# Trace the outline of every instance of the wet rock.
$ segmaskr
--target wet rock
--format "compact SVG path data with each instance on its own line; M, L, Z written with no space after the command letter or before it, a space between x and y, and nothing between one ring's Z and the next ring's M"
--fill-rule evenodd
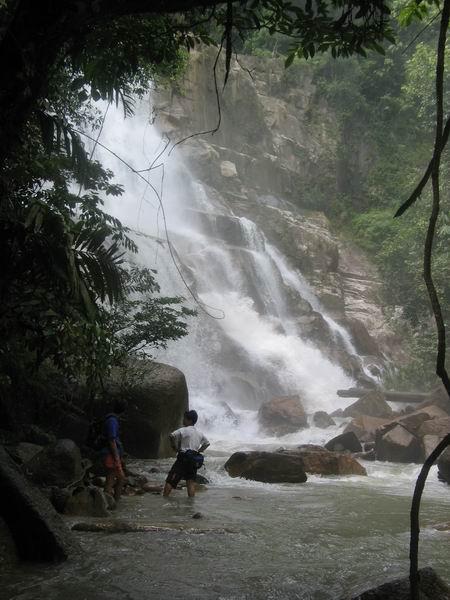
M258 412L258 419L263 428L270 434L280 436L295 432L300 429L308 427L307 418L299 396L296 395L292 396L286 396L275 398L261 406Z
M45 446L54 443L56 439L55 435L51 433L45 431L40 427L34 424L27 424L22 426L23 435L23 439L27 442L38 445Z
M450 432L450 417L441 418L431 419L423 423L420 427L418 431L418 436L422 437L426 435L435 435L441 438L441 439Z
M316 411L313 416L313 422L316 427L324 429L336 425L335 421L333 419L330 415L324 411Z
M161 471L158 467L153 467L148 471L153 474L158 473L162 472Z
M423 449L422 459L425 460L431 453L439 443L443 439L439 436L433 435L426 435L421 439L422 445L422 451Z
M119 380L111 389L109 395L112 402L116 396L122 398L128 402L128 406L122 422L122 441L127 452L137 458L155 458L172 456L173 452L168 439L169 433L181 425L183 414L188 408L188 391L184 374L176 368L160 363L139 361L140 376L124 387ZM120 380L120 373L115 376Z
M348 417L355 417L364 415L381 418L392 418L394 413L386 401L383 393L379 391L371 391L360 398L354 403L347 407L343 412L343 416Z
M204 485L209 484L210 482L207 478L202 475L197 473L195 481L196 481L196 483Z
M303 461L305 471L311 474L326 475L368 475L365 469L351 454L344 454L333 452L321 447L306 445L295 450L301 457Z
M450 413L450 399L443 385L439 384L429 395L429 399L418 407L421 408L431 405L437 406L443 410L449 415Z
M220 163L220 167L221 175L226 178L237 177L237 171L236 166L233 162L229 161L223 161Z
M50 486L65 487L70 484L81 480L84 474L84 468L80 451L74 442L68 439L63 439L45 448L24 465L25 471L36 484L43 486Z
M380 350L378 345L374 338L369 333L364 323L358 319L354 318L348 318L345 323L352 336L352 338L356 348L360 354L365 355L376 356L380 354Z
M76 541L48 499L26 479L17 466L2 447L0 447L0 512L11 533L17 548L20 558L25 560L48 561L64 560L79 551L79 547Z
M86 488L80 488L74 491L74 493L68 498L64 510L65 515L82 516L105 517L109 515L108 510L108 501L103 491L97 487L93 486Z
M366 591L352 598L352 600L410 600L411 595L410 588L409 576L392 581ZM432 568L424 568L419 571L420 579L420 596L421 600L450 600L450 589L436 573Z
M437 462L438 470L438 477L440 481L450 484L450 446L444 450L444 451L439 458Z
M231 477L238 477L268 483L302 483L307 480L302 459L300 454L252 451L250 452L237 452L232 455L225 464L225 469Z
M152 493L161 493L163 489L163 485L159 483L155 482L148 482L143 485L142 488L145 492Z
M340 418L344 416L343 412L344 412L342 408L340 408L330 413L331 418L332 417L335 417Z
M50 490L50 500L55 509L60 513L64 513L65 508L68 501L72 494L70 490L66 488L59 488L53 486Z
M378 460L395 462L408 463L421 462L422 452L419 438L410 432L400 424L396 424L391 428L384 429L377 431L375 443L375 449Z
M358 460L375 461L376 459L376 453L374 449L371 450L355 453L353 455L354 458Z
M19 557L17 551L12 535L5 521L0 516L0 571L4 570L8 567L16 567L19 561Z
M204 517L202 513L201 512L197 512L191 517L194 519L203 519Z
M362 447L360 442L357 437L353 431L348 431L337 436L333 438L325 444L325 448L330 451L335 452L341 452L348 451L353 453L362 451Z
M352 420L344 429L344 433L353 432L359 440L361 442L365 442L369 443L375 441L375 435L377 430L387 424L390 420L362 415L354 418Z
M13 446L8 447L8 451L10 455L17 463L21 465L28 462L30 460L38 453L43 449L43 446L27 442L23 442Z
M96 486L97 487L104 488L104 487L106 483L106 477L99 476L95 476L91 481L92 485Z

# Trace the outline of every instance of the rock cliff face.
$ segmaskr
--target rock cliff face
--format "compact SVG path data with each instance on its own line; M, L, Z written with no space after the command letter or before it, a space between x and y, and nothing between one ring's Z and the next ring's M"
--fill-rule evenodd
M332 225L322 212L311 210L315 196L339 188L339 169L338 150L333 144L333 118L325 104L315 98L313 83L307 71L294 87L281 61L251 57L239 57L232 67L229 83L220 98L221 123L218 131L191 137L177 147L194 177L203 184L205 190L239 217L249 218L263 231L267 240L281 251L291 266L303 275L317 301L287 292L287 299L309 337L350 374L355 374L349 356L353 353L361 355L367 367L375 373L391 360L403 360L404 356L399 340L392 334L380 300L380 279L369 258L350 241L339 238L333 232ZM214 52L192 53L186 74L179 90L161 91L155 96L153 109L158 127L173 142L196 133L214 129L219 121L213 72ZM330 340L330 333L320 317L324 312L345 328L353 351L344 352ZM230 239L232 224L228 220L226 236ZM365 161L363 148L357 160ZM221 72L217 76L220 87Z

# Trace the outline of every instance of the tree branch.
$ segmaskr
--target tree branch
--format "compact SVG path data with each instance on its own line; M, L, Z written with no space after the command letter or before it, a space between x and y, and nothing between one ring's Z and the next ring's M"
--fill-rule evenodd
M436 74L436 126L434 150L431 165L432 193L433 191L432 207L425 241L423 269L423 274L436 324L438 338L437 343L436 373L441 379L450 399L450 381L445 367L446 351L446 331L441 306L433 278L432 267L432 254L437 222L440 210L440 168L442 152L444 145L444 108L443 103L446 42L450 16L450 0L444 0L441 19L437 53ZM449 434L434 450L425 462L416 483L411 510L410 567L410 580L411 600L419 600L418 546L419 542L419 518L420 502L427 475L434 461L450 442Z
M410 196L399 208L395 214L394 218L401 216L406 210L412 206L421 195L423 190L428 182L431 176L433 167L433 158L432 158L422 178L417 186L413 192ZM450 133L450 117L446 123L443 131L442 138L442 150L444 149L448 141Z

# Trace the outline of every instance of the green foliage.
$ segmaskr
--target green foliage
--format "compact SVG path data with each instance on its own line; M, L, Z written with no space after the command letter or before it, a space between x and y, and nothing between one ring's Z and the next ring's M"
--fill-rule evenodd
M89 155L77 131L85 128L98 129L102 123L95 103L99 98L123 104L126 115L132 110L131 94L141 95L159 79L176 77L184 65L183 39L160 45L158 36L168 25L165 19L137 19L134 23L123 19L92 30L55 69L45 97L41 98L26 126L22 142L1 173L6 200L0 204L0 250L3 266L0 281L0 379L8 379L12 365L30 373L30 377L45 364L65 375L87 383L92 390L99 386L111 369L133 353L164 345L168 339L177 339L188 332L183 318L193 313L183 307L181 298L161 298L154 275L126 267L125 256L137 252L137 246L122 223L103 210L104 197L121 195L123 187L113 181L113 174ZM148 60L149 52L155 54L157 48L160 54L157 64ZM118 331L113 327L119 323L123 325Z

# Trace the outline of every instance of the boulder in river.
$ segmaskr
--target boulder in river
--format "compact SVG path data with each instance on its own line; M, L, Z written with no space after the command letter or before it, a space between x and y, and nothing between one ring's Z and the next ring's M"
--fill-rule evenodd
M108 502L104 493L101 489L95 486L88 487L83 487L74 490L73 494L68 498L64 508L64 514L69 515L100 517L105 517L109 515L108 508Z
M84 468L80 450L72 440L68 439L61 439L43 449L24 465L25 471L36 484L43 486L50 486L65 487L70 484L82 480L84 473Z
M431 419L423 423L420 427L418 431L419 438L427 435L435 435L441 438L441 439L450 432L450 417L446 417L440 418Z
M61 518L46 497L26 479L17 466L2 447L0 447L0 514L8 526L17 548L19 557L25 560L48 561L64 560L79 550L79 546Z
M422 452L421 444L419 438L410 432L400 424L394 424L393 427L388 427L377 432L375 446L376 455L378 460L405 463L410 463L421 462Z
M238 477L266 483L303 483L307 481L302 458L299 453L277 452L269 452L252 451L248 452L237 452L232 455L225 464L225 469L231 477Z
M341 434L333 438L325 444L325 448L330 451L335 452L342 452L346 451L353 452L361 452L362 448L361 444L356 435L353 431L349 431Z
M381 391L375 390L367 393L345 409L342 416L349 417L356 417L362 415L364 415L381 418L391 418L395 415L386 401L385 396Z
M359 415L361 416L354 417L350 423L344 428L344 433L353 432L361 443L365 443L370 442L374 442L376 431L389 422L389 420L365 415Z
M323 429L325 429L331 426L335 426L336 424L334 420L327 412L323 411L316 411L313 416L313 422L316 427Z
M450 447L447 447L438 459L437 463L438 467L438 476L439 480L444 482L450 485Z
M404 577L383 584L374 588L368 590L352 598L352 600L410 600L411 595L409 577ZM420 580L420 596L421 600L450 600L450 588L436 573L432 568L424 568L419 570Z
M188 408L188 391L185 377L183 373L174 367L160 363L145 361L140 361L143 365L139 365L140 373L130 384L113 386L111 390L110 398L119 397L126 399L128 406L123 418L122 427L122 439L126 451L137 458L158 458L172 456L173 452L168 439L169 433L181 426L183 415Z
M307 473L327 476L338 475L368 475L365 469L351 454L344 454L330 451L320 446L306 445L297 448L294 452L300 455L303 461L304 468Z
M269 434L281 436L298 431L300 429L308 427L307 418L300 398L297 394L292 396L284 396L275 398L264 404L262 404L258 412L258 418L261 425Z

